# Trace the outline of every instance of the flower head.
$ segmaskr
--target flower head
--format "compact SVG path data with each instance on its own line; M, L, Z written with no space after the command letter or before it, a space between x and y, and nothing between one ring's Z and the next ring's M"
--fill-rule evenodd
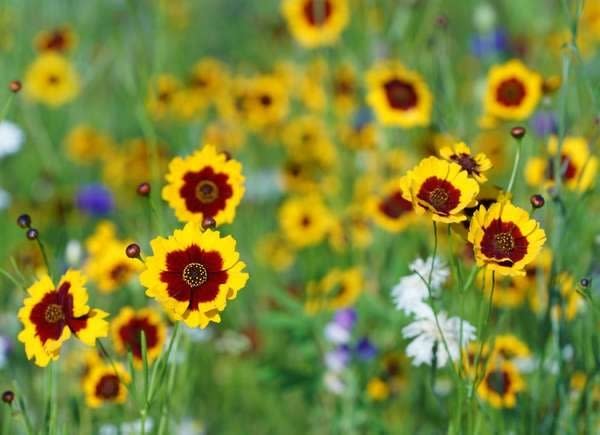
M244 193L244 178L242 174L242 165L237 161L232 159L228 160L225 154L217 152L213 146L207 145L200 150L185 158L175 157L169 165L169 171L166 177L168 184L163 188L162 196L174 210L178 219L183 222L194 222L201 223L206 216L215 219L217 224L230 223L234 220L236 209L240 202Z
M15 123L8 121L2 121L0 124L0 159L4 157L18 152L23 144L25 136L22 129Z
M24 327L17 337L24 344L26 353L28 359L35 358L36 365L44 367L52 360L58 359L62 344L73 334L83 342L90 346L94 345L98 337L105 337L108 333L108 323L105 319L109 313L96 309L92 309L87 305L88 297L87 291L84 286L85 282L84 276L79 271L69 270L63 275L56 288L47 274L27 289L29 296L24 301L24 305L19 311L18 316Z
M290 198L283 203L279 210L279 224L286 238L293 245L300 248L318 244L324 239L331 229L334 221L333 216L318 196L309 196L302 198Z
M84 378L83 387L85 394L86 403L89 407L96 408L106 404L110 404L115 403L120 404L125 403L127 396L127 390L126 386L132 379L121 364L111 365L100 363L92 366L89 372Z
M493 204L488 208L481 206L475 213L472 219L467 239L473 244L475 259L478 266L485 266L501 275L524 275L526 265L533 261L539 253L546 239L545 233L536 220L530 218L527 212L504 199Z
M412 202L415 210L419 214L428 213L434 221L448 223L459 222L467 219L464 211L466 207L474 205L476 197L479 192L479 185L474 179L470 178L468 172L464 171L459 164L434 157L429 157L424 159L401 179L401 186L404 198Z
M477 393L480 398L496 408L514 408L516 404L516 394L525 389L525 384L516 366L513 363L506 361L499 363L491 363L488 368L483 379L477 388Z
M81 187L77 193L75 201L80 210L92 216L103 216L113 211L115 206L112 192L109 188L101 184L90 184Z
M147 350L147 358L149 363L158 357L163 347L166 337L166 328L158 313L154 310L149 308L144 308L139 310L135 310L130 307L124 307L111 323L111 329L114 345L117 352L123 354L130 350L137 365L141 365L142 361L142 350L141 333L143 332L145 337Z
M282 13L287 22L289 30L297 41L302 45L308 48L311 48L323 45L333 45L338 39L340 34L346 26L349 19L349 9L347 0L284 0L281 7Z
M244 270L246 266L240 259L236 247L236 241L231 236L221 237L218 231L208 229L201 233L197 224L189 223L167 238L157 237L151 241L153 255L146 258L146 269L140 276L141 283L147 288L146 294L159 302L171 316L178 320L183 320L188 326L205 328L210 322L220 322L220 312L224 310L229 300L235 299L239 290L245 286L249 276Z
M487 177L483 173L492 168L492 164L485 154L479 153L476 155L472 155L468 146L464 142L460 142L451 147L445 147L440 150L440 156L447 161L456 163L472 177L480 183L487 181Z
M62 56L53 52L40 55L29 67L25 77L25 90L28 96L34 100L42 102L51 106L59 106L73 100L79 92L79 76L69 61Z

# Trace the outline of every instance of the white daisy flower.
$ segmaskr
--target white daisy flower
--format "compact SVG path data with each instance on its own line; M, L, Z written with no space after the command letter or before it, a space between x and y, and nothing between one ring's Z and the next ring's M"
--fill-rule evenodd
M423 312L430 308L424 301L428 296L428 290L426 285L422 278L415 274L411 274L402 278L398 284L392 288L391 293L392 298L397 309L402 311L406 314L413 314L418 316Z
M24 134L21 128L17 125L9 121L2 121L0 124L0 158L18 152L24 141Z
M447 263L438 256L434 258L431 256L425 260L418 258L409 265L409 269L413 272L421 276L426 282L430 282L432 289L438 289L442 287L448 279L450 272L447 266ZM433 263L433 270L432 267L432 261Z
M403 337L413 339L406 349L406 354L412 358L413 365L417 366L424 364L432 365L435 359L438 368L444 367L449 360L456 361L460 355L460 349L475 339L476 328L468 322L456 317L449 318L445 312L438 313L439 329L432 310L429 306L429 310L407 326L403 328L402 333ZM461 324L462 326L462 341L461 338ZM444 339L447 345L447 351Z

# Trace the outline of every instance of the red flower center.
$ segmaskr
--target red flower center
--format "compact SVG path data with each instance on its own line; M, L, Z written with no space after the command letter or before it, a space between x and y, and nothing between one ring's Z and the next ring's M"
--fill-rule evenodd
M413 210L413 204L402 196L402 192L398 191L387 196L383 199L379 205L379 210L388 217L392 219L397 219L409 212Z
M62 30L57 30L52 33L48 39L45 44L45 48L49 50L64 51L66 48L67 41Z
M500 260L498 264L509 267L514 263L522 259L527 254L528 242L526 236L523 235L517 225L511 222L503 222L499 219L494 219L484 230L484 235L481 241L480 245L482 253L487 257L493 259Z
M60 338L65 327L68 327L75 335L79 331L87 326L88 314L78 317L74 317L73 312L73 297L69 292L71 285L68 281L62 283L57 290L52 290L47 292L40 301L35 304L31 311L30 320L35 327L36 333L43 345L48 339L57 340Z
M315 26L321 26L328 20L332 13L333 9L331 2L328 0L307 0L304 5L303 10L304 15L310 25Z
M454 154L450 157L452 161L458 164L467 172L471 175L475 174L479 175L478 165L474 158L470 155L466 153L461 153L459 154Z
M142 359L141 338L141 333L144 332L147 349L152 349L156 347L158 343L158 327L150 321L146 316L136 316L131 319L119 329L119 337L123 342L131 351L134 357L138 359Z
M447 216L459 203L461 194L460 190L456 188L449 182L436 177L429 177L422 185L417 195L418 198L431 206L438 214Z
M562 180L570 180L576 177L577 173L577 168L572 162L569 156L562 154L560 160L560 165ZM546 178L549 180L555 180L555 169L554 158L550 157L548 160L546 168Z
M497 88L496 93L496 99L502 104L506 106L516 107L520 105L525 97L526 93L526 89L522 82L516 78L511 78L501 82Z
M489 373L486 377L486 382L488 387L495 392L502 396L508 392L510 388L511 384L511 380L509 375L504 371L500 370L496 370Z
M179 192L185 203L188 210L193 213L201 213L205 217L213 217L226 207L227 200L233 196L233 190L231 186L228 182L229 179L227 174L215 172L212 167L208 166L197 172L187 172L183 178L184 182Z
M118 283L125 281L128 278L130 270L129 266L123 263L120 263L115 266L114 266L110 272L110 275L111 279Z
M97 396L105 400L110 400L115 398L118 396L120 388L120 382L118 376L114 374L103 375L96 386L96 396Z
M189 302L188 310L197 310L200 303L214 300L218 294L220 285L226 283L228 278L228 271L223 269L223 259L218 251L207 251L192 243L188 248L168 253L166 259L166 269L161 273L160 278L167 286L167 292L171 298L181 302Z
M391 107L398 110L408 110L416 106L418 101L418 97L413 85L411 83L398 79L391 79L383 85L388 102Z

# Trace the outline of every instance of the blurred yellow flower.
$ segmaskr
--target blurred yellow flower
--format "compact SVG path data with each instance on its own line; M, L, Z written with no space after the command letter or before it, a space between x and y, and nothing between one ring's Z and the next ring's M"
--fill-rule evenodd
M24 88L27 95L33 100L45 103L51 106L57 107L71 101L78 95L80 86L79 81L79 76L69 61L64 57L53 52L42 54L28 67L25 77Z

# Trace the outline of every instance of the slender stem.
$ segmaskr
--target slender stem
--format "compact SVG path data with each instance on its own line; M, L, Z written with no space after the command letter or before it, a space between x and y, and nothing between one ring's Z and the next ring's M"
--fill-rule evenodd
M52 270L50 266L50 264L46 251L45 246L39 237L36 240L41 253L44 261L45 266L47 270L48 275L52 278Z
M517 139L517 146L511 175L508 186L507 187L506 192L509 193L511 192L515 181L518 170L520 158L521 148L521 139Z

